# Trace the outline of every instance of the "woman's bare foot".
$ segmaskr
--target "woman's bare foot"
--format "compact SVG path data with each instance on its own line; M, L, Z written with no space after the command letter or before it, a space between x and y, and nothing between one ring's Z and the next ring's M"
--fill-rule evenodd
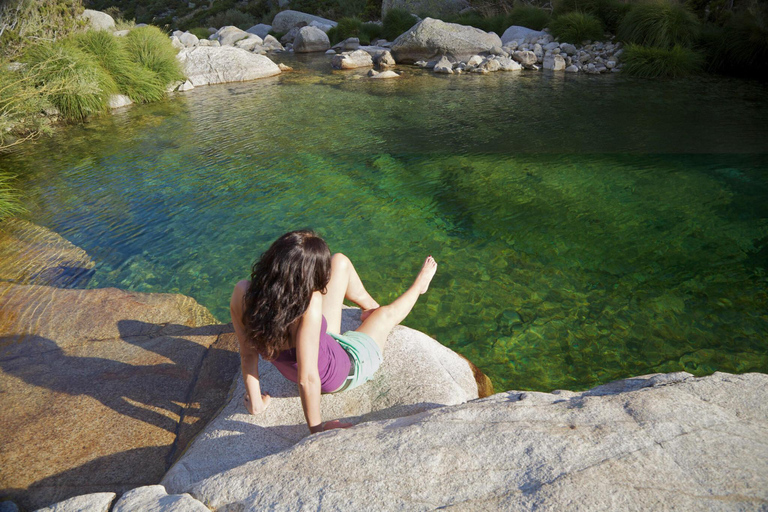
M415 281L419 288L420 295L427 292L429 285L437 270L437 263L431 255L426 258L426 259L422 268Z

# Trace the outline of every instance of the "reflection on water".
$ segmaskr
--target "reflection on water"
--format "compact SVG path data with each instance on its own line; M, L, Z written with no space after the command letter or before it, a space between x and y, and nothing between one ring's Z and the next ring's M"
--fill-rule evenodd
M253 259L283 232L311 225L326 237L332 249L350 254L373 295L385 303L404 290L428 253L441 263L435 282L406 324L427 332L480 365L499 389L580 389L621 377L659 371L767 371L768 157L764 143L768 134L768 106L760 84L724 79L648 82L617 76L560 76L534 73L444 77L409 69L400 81L368 81L354 72L329 72L325 57L290 57L297 72L251 83L200 88L162 104L132 108L81 127L70 127L0 160L0 169L18 172L30 199L30 218L85 249L98 263L89 287L113 286L146 292L178 292L193 296L225 322L232 285L247 275Z

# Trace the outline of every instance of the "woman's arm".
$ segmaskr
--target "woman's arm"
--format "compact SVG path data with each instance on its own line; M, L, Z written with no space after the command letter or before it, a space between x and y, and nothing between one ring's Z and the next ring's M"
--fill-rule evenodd
M298 369L298 382L299 392L306 420L311 433L318 432L323 430L320 411L321 384L318 367L319 341L322 322L322 294L318 290L312 294L309 306L301 318L297 331L296 350Z
M230 304L230 310L232 321L239 344L241 359L241 369L246 389L245 404L249 414L256 414L264 411L271 400L268 394L261 394L259 380L258 367L259 355L251 344L247 342L245 331L242 320L243 299L248 286L248 281L240 281L235 287Z

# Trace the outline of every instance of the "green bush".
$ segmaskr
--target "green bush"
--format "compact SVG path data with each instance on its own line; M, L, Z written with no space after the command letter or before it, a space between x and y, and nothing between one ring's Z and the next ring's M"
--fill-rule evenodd
M118 91L117 86L112 78L99 64L93 56L81 50L74 45L65 41L57 43L44 42L31 48L25 53L23 60L27 65L29 75L41 92L60 112L65 119L74 120L82 120L89 115L106 110L109 96Z
M28 74L9 68L8 62L0 61L0 152L38 134L49 129L49 119L40 113L49 105L40 90L36 88Z
M470 12L468 13L450 16L445 16L441 18L446 22L475 27L486 32L494 32L500 36L512 23L509 20L507 15L502 14L490 16L483 16L476 12Z
M700 46L706 50L710 71L768 79L768 6L755 3L738 13L723 27L708 24L702 32L699 42Z
M555 17L572 12L577 11L591 14L597 17L603 24L603 26L607 31L615 34L620 24L624 17L631 8L631 4L621 2L617 0L557 0L554 7L553 13Z
M620 24L618 31L619 38L623 41L643 46L650 46L668 49L676 45L691 47L697 39L700 31L700 23L697 17L681 5L667 1L633 5Z
M217 29L226 26L235 26L243 30L246 30L255 24L255 18L250 14L241 11L235 8L231 8L223 12L210 16L207 20L208 25Z
M200 39L208 39L210 35L211 35L207 27L194 27L186 30ZM249 25L246 29L251 27Z
M85 25L84 21L77 17L83 12L82 0L5 0L0 2L0 25L3 29L0 38L0 57L12 58L21 55L27 47L33 45L42 40L56 40L64 38L69 34L79 30Z
M400 35L407 31L417 23L416 18L407 11L403 9L390 9L383 18L383 35L387 40L392 41Z
M591 14L574 11L556 17L550 25L552 35L562 42L578 44L585 40L601 40L604 36L604 31L601 23L599 19Z
M96 60L111 76L115 82L120 93L129 96L133 102L142 103L160 100L164 97L167 84L162 82L154 71L144 67L141 63L134 61L125 46L124 38L116 37L106 31L90 31L76 35L72 41L82 50L93 56Z
M623 66L622 71L632 76L647 78L670 77L678 77L688 75L700 71L704 62L703 54L680 45L674 45L671 49L656 47L645 47L630 43L626 48L622 56Z
M333 27L327 34L332 45L351 37L360 38L363 22L357 18L342 18L337 22L337 26Z
M25 208L22 206L20 194L11 184L14 177L6 173L0 172L0 220L13 215L24 212Z
M366 41L370 43L383 37L383 25L376 23L364 23L361 29L361 34L360 38L361 42Z
M156 27L147 26L132 30L125 38L125 44L131 60L139 63L146 68L155 73L161 84L165 86L175 81L185 79L176 56L177 50L171 45L169 37Z
M516 25L521 26L535 30L541 30L549 24L550 20L550 14L547 10L537 7L523 4L519 4L512 9L507 20L506 25L502 31L496 33L501 36L504 30L512 25Z

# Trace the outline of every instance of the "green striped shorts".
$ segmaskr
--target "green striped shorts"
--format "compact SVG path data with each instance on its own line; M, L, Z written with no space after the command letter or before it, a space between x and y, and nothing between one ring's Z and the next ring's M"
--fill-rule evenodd
M335 339L336 339L349 356L352 364L352 368L350 375L339 389L333 392L339 392L357 387L372 379L375 373L382 363L383 357L380 348L376 342L367 334L355 331L347 331L341 335L331 333L327 333Z

